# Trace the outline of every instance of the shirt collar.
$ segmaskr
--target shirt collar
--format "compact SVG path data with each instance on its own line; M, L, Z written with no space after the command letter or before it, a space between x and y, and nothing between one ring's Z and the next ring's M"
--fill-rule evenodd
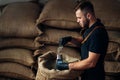
M89 28L92 29L97 26L104 26L98 18L97 21Z

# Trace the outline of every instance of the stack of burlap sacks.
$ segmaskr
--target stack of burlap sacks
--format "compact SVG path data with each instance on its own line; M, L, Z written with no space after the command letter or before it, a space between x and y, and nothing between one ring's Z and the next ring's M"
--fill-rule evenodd
M120 14L119 16L120 12L120 1L118 0L104 0L106 1L102 0L98 1L94 0L91 0L93 3L95 7L96 17L97 15L100 19L101 18L102 21L105 25L109 35L109 43L108 50L105 60L105 66L106 76L106 80L118 80L120 79L119 75L120 77Z
M34 54L35 56L47 53L49 51L53 51L53 53L57 53L58 43L59 45L59 40L61 37L68 36L78 37L80 36L78 31L74 29L77 29L81 27L77 24L73 9L74 0L56 0L51 0L51 1L47 3L42 11L42 12L37 20L38 27L42 30L43 34L36 38L35 41L40 42L38 43L44 44L44 47L43 47L38 50L36 50ZM38 60L38 71L36 76L36 80L53 80L51 79L58 80L75 80L77 76L78 72L74 72L72 73L69 71L68 70L66 75L66 71L60 71L55 70L55 66L53 69L47 70L39 65L40 64L41 64ZM62 53L64 60L68 61L69 62L70 62L81 59L80 58L80 55L78 51L76 50L74 45L69 44L69 45L63 48ZM66 5L66 7L62 6L61 5L61 4ZM54 59L52 63L55 64L55 63ZM47 64L50 66L53 64ZM64 78L63 76L64 74ZM40 23L42 24L39 24ZM42 70L43 69L45 70ZM77 75L74 75L75 74ZM73 77L70 77L71 76Z
M38 19L37 20L37 24L40 29L43 30L43 34L36 38L35 42L36 41L40 43L45 44L44 47L40 48L40 49L35 51L34 54L35 56L43 54L47 52L48 51L52 51L56 52L56 51L58 47L58 42L60 38L66 36L70 36L79 37L80 35L78 31L79 29L80 31L80 27L76 22L75 14L73 8L73 7L75 0L48 0L48 1L45 5ZM101 1L91 0L93 3L95 8L96 16L101 19L101 20L105 26L108 32L109 38L109 44L106 57L105 58L105 64L106 80L119 80L120 78L120 40L120 14L120 6L118 1L116 0L99 0ZM63 52L65 54L69 56L79 56L79 51L78 53L72 44L72 47L64 47ZM41 80L40 78L39 71L38 72L36 78L36 80ZM39 66L38 65L38 70L39 70ZM39 61L38 62L39 64Z
M39 64L38 67L33 65L38 62L33 59L37 59L39 55L45 54L49 51L53 51L53 53L56 53L58 46L58 42L60 38L66 36L70 36L79 37L80 35L79 33L80 27L76 22L75 14L73 10L74 1L77 1L75 0L38 0L42 5L44 2L48 2L44 5L44 7L41 13L40 9L40 5L39 7L37 3L36 5L36 0L10 0L8 1L4 0L0 0L0 80L15 80L19 79L26 80L32 80L36 78L36 80L41 80L41 78L39 74L35 75L36 71L35 74L32 69L32 67L34 67L39 70ZM94 0L91 0L93 3L95 7L96 16L101 19L101 20L105 25L109 35L110 40L109 41L109 45L105 61L106 80L119 80L120 78L120 31L120 14L120 4L119 6L120 0L102 0L98 1ZM63 56L65 57L63 58L68 59L69 62L73 61L71 59L75 58L80 59L79 53L74 45L70 44L63 48L62 52L63 54L68 56ZM76 76L72 75L72 78ZM66 78L71 77L70 75ZM28 2L28 1L32 1L33 2ZM20 3L15 3L15 2L19 2ZM45 80L43 77L42 80L44 80ZM44 44L44 46L42 45L40 44ZM39 29L37 27L38 25ZM46 78L46 74L45 77Z
M39 43L35 43L34 41L35 37L41 34L42 32L39 30L38 29L35 24L37 18L40 12L40 8L38 4L35 3L35 0L8 0L8 2L5 0L1 0L0 3L1 8L0 9L0 80L19 80L17 79L26 80L31 80L35 79L35 73L32 69L32 68L34 65L35 61L33 57L33 52L41 46Z

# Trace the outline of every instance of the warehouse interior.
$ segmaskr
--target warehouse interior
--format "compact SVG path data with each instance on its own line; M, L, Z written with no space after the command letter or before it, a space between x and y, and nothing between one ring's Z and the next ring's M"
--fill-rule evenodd
M62 37L69 36L79 37L80 35L81 27L76 21L75 13L73 9L74 5L74 3L78 0L0 0L0 80L76 80L77 76L80 80L80 76L82 73L82 71L76 72L70 70L60 71L55 69L55 58L54 54L56 54L59 43L59 39ZM106 80L120 80L120 0L88 0L93 3L97 19L98 17L104 25L108 33L109 38L109 42L107 51L104 62L105 73L106 77L105 75ZM69 61L70 62L80 60L79 50L76 50L76 46L71 44L67 44L62 51L63 55L63 58ZM43 54L49 54L47 53L53 54L46 57L44 61L39 61L41 60L40 56L46 56ZM48 57L52 57L50 58L48 60Z

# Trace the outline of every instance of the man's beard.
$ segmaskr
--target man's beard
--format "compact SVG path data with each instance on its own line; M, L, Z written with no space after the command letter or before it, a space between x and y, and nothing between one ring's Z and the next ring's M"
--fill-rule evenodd
M90 20L86 18L86 20L84 24L84 28L86 29L90 27L89 26Z

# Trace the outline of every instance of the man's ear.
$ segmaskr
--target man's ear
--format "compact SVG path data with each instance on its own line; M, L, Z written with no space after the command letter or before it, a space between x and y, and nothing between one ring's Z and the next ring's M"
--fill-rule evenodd
M87 19L91 20L89 19L91 19L91 14L89 13L87 13Z

